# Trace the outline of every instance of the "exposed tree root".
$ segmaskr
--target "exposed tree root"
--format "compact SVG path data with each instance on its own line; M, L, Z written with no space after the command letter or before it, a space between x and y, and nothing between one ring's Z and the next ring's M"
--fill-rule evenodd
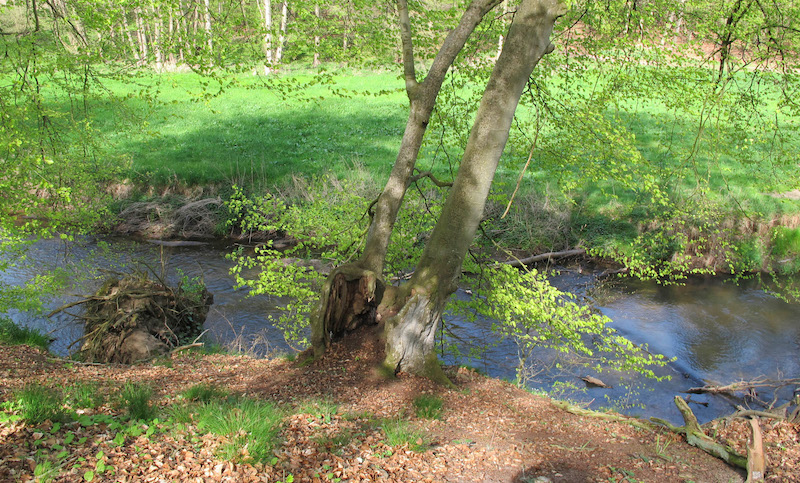
M718 443L713 439L706 435L700 426L695 416L684 399L676 395L674 401L684 420L685 425L682 427L677 427L664 420L657 418L651 418L652 421L665 426L674 432L685 435L689 444L699 448L714 456L715 456L732 465L744 469L748 469L748 459L736 452L728 446Z
M95 295L62 307L57 312L82 304L86 309L80 317L84 324L84 335L80 340L83 359L96 362L131 363L149 359L157 355L166 353L187 343L196 344L213 297L203 286L197 286L188 291L181 286L174 290L160 282L153 281L142 275L107 280Z

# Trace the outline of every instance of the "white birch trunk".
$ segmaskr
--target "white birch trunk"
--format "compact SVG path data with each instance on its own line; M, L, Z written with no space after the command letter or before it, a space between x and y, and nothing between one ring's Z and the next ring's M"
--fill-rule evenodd
M281 18L280 31L278 45L276 46L275 57L275 62L280 63L282 59L283 48L285 41L285 37L288 19L288 2L284 1L282 4Z
M266 59L265 70L265 74L270 74L274 62L273 51L273 41L272 26L273 28L272 15L271 0L264 0L263 5L263 13L265 33L264 42L264 47Z

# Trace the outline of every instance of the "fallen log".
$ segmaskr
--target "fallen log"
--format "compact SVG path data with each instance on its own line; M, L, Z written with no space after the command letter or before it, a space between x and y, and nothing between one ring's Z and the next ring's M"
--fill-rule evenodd
M502 263L515 267L520 267L543 261L550 261L554 259L568 258L568 257L585 255L587 250L579 248L580 249L573 249L555 252L550 252L521 259L510 260Z
M684 392L691 394L700 394L704 393L715 394L724 394L733 395L737 392L743 392L750 393L758 388L779 388L794 385L800 385L800 379L794 379L772 380L761 377L750 381L740 381L725 385L707 384L701 387L691 388Z

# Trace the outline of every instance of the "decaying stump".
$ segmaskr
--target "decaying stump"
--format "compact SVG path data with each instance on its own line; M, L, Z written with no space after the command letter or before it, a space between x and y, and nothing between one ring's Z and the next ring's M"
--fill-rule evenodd
M373 272L362 269L354 265L344 265L334 270L328 278L323 287L321 300L311 319L312 335L312 349L314 357L320 357L330 344L331 338L339 337L364 325L372 325L378 323L377 311L384 294L386 288L382 280Z
M175 290L143 276L127 276L121 280L113 279L107 281L95 295L73 305L83 304L86 312L81 316L85 325L81 348L81 352L85 359L96 362L131 363L152 358L192 341L200 335L213 297L203 286L193 286L189 289L180 286Z

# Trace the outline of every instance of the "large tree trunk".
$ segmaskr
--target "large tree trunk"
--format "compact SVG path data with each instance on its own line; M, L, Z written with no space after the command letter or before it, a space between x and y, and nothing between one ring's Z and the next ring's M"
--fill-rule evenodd
M518 102L534 67L542 57L553 49L550 39L555 20L564 13L564 8L558 0L523 0L514 17L503 48L487 84L454 184L412 279L400 291L409 297L397 315L386 321L386 365L394 369L423 375L436 379L445 379L435 359L434 336L447 300L456 289L463 261L482 217L487 196L500 158L508 138L509 131Z
M502 0L475 0L468 6L457 27L449 34L434 60L425 80L417 82L407 0L397 0L403 50L404 75L407 93L410 103L410 113L399 152L388 181L375 206L375 212L368 233L364 251L358 261L339 268L333 271L322 291L319 305L311 320L312 335L311 340L314 355L318 357L323 354L329 344L332 331L329 325L336 323L326 318L326 314L348 313L346 310L329 306L340 304L351 298L330 290L336 285L332 281L342 272L352 281L356 277L376 277L375 287L383 287L382 274L391 233L414 168L426 129L445 75L471 34L486 14ZM377 297L374 303L392 308L383 298ZM363 323L374 323L380 320L378 311L375 320L370 321L360 318Z

